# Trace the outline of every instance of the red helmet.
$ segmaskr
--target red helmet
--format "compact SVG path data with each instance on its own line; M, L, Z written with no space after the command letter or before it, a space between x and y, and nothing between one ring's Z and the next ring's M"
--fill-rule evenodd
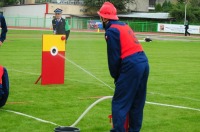
M105 2L97 13L98 13L98 15L104 18L105 18L113 20L119 20L119 19L117 15L117 11L113 4L109 2Z

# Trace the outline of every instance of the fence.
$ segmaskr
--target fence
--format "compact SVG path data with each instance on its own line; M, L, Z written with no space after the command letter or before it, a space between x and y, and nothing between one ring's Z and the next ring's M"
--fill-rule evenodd
M136 32L157 32L157 27L158 23L144 22L127 22L130 27Z
M21 17L17 16L19 17L5 17L7 25L10 26L19 27L44 28L52 28L52 19L50 18L32 17ZM98 20L85 19L81 18L81 19L77 17L73 17L69 19L69 24L71 27L71 29L79 29L79 30L83 29L87 29L94 30L100 27L98 24L101 22ZM147 22L140 22L124 21L136 32L157 32L157 23Z
M51 27L51 23L52 19L41 18L37 17L5 17L7 25L9 26L20 27L32 27L45 28L49 28Z

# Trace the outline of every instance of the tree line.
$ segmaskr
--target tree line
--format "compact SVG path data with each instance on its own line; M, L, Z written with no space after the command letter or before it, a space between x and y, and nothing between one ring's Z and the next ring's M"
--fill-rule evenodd
M200 0L177 0L177 2L176 4L172 4L169 0L168 3L166 0L162 5L160 4L156 4L155 8L155 12L166 12L170 13L171 17L173 17L174 18L176 22L180 23L184 21L185 17L185 8L186 10L186 19L192 23L196 24L200 24Z

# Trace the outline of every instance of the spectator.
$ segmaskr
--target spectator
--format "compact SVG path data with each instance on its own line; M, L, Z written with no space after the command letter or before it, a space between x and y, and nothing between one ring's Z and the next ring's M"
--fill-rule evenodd
M55 17L52 21L53 30L54 34L57 34L62 35L62 34L66 35L66 40L68 39L70 31L70 28L68 24L68 20L66 20L63 18L62 17L62 9L57 8L57 9L54 10L55 14Z
M67 17L65 20L65 27L66 35L66 39L67 41L70 33L70 28L69 23Z
M189 35L190 37L190 33L188 31L189 27L189 23L187 19L185 22L185 36Z
M4 16L2 15L0 15L0 27L2 28L0 38L0 46L1 46L6 38L7 30L8 32L6 22Z

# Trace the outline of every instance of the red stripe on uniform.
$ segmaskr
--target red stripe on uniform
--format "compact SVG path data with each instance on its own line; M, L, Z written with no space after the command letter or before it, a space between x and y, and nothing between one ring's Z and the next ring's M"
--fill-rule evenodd
M0 66L0 84L2 84L2 79L3 73L4 71L2 66Z
M141 45L138 41L134 33L131 28L127 25L124 25L112 24L111 27L114 28L118 29L120 33L120 37L121 53L121 59L125 59L124 58L135 53L143 51L143 49Z

